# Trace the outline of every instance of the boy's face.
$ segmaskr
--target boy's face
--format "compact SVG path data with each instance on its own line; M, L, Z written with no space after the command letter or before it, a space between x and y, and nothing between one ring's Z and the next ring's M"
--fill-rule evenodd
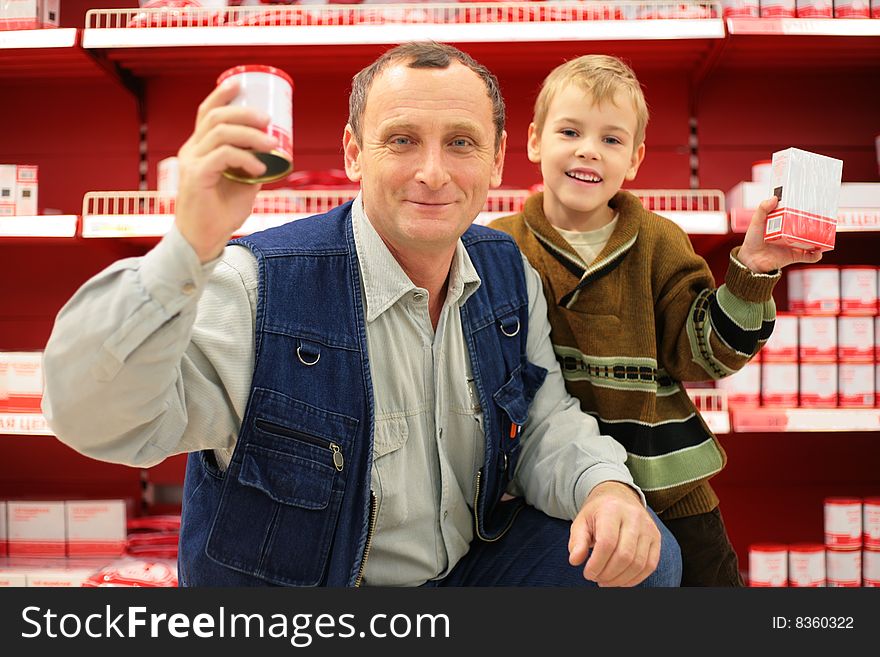
M594 105L592 95L571 83L557 93L549 106L544 125L539 135L534 122L529 126L528 153L530 161L541 164L544 186L544 211L549 221L559 227L572 230L592 230L606 225L614 216L607 203L620 189L625 180L633 180L644 157L645 143L635 144L636 109L623 92L617 92L613 100Z

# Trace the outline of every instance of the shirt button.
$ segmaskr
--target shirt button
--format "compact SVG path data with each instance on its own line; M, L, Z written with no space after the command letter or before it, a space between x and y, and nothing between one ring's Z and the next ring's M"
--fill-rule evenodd
M425 296L423 293L419 292L415 292L413 295L413 300L418 303L422 302L424 300Z
M192 281L188 281L182 286L181 291L187 295L191 295L196 289L196 285Z
M448 510L445 510L443 513L443 519L446 520L448 516Z

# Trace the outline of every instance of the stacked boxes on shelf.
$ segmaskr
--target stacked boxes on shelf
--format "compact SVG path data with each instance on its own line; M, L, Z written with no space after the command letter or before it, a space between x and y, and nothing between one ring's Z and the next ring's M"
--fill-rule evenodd
M0 164L0 217L9 216L33 216L38 214L37 206L38 194L38 166L32 165Z

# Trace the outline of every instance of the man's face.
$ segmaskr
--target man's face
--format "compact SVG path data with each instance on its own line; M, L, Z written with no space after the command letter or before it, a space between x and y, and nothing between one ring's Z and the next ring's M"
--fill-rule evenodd
M414 69L403 63L389 66L375 78L368 93L362 124L362 144L357 144L350 126L346 126L343 141L346 171L350 178L361 183L365 210L374 227L394 254L434 253L451 248L483 208L489 187L500 186L506 138L505 134L496 151L492 104L483 81L477 74L458 62L454 62L446 69Z

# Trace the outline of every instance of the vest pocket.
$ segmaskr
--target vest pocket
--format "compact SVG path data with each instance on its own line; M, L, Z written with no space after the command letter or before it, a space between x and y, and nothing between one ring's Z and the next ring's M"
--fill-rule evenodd
M260 393L263 398L271 398L275 405L266 402L245 424L240 443L226 472L218 507L206 546L206 555L217 563L275 584L298 586L317 586L324 581L327 561L339 517L345 487L352 437L356 429L356 420L332 414L273 393Z

